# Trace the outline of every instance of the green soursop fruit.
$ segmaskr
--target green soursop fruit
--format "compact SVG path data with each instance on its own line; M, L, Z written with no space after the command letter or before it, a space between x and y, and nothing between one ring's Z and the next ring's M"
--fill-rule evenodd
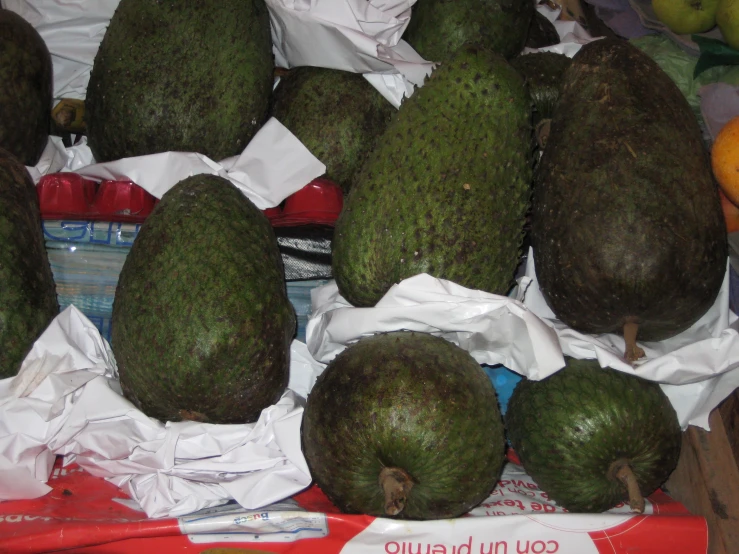
M346 193L349 189L352 180L396 109L360 74L318 67L299 67L282 76L273 94L273 104L272 115L284 125L310 150L313 155L326 165L326 177L341 186Z
M288 382L290 344L296 330L296 315L287 295L281 258L273 231L265 215L228 180L214 175L195 175L181 181L165 194L142 226L121 271L113 305L111 337L124 394L149 416L164 420L192 419L213 423L240 423L256 421L263 409L278 401Z
M504 459L505 444L503 426L495 392L488 376L468 353L452 343L429 334L399 331L363 338L340 353L327 367L308 396L301 430L303 451L313 478L332 502L344 512L418 520L453 518L464 514L487 498L497 482Z
M0 146L28 166L36 165L48 141L51 118L53 77L51 56L45 42L33 26L19 15L7 9L0 9Z
M44 242L37 192L29 174L22 162L5 150L0 149L0 379L16 375L21 364L37 339L59 311L55 285Z
M530 23L535 13L534 2L530 0L419 0L413 5L411 18L403 37L421 56L430 61L443 62L465 43L475 43L501 54L507 58L511 58L521 52L528 36Z
M582 46L563 75L559 101L551 123L551 131L534 179L531 231L537 278L544 298L558 318L573 329L585 333L620 333L626 340L625 358L634 361L645 354L635 340L661 341L690 328L713 304L724 280L728 258L727 235L718 193L698 122L681 91L650 57L626 40L605 38Z
M540 381L524 380L517 385L509 401L506 414L508 436L526 471L549 497L562 507L572 512L603 512L623 501L629 502L633 511L641 512L644 508L644 498L663 484L676 466L681 446L681 431L675 411L658 384L613 369L602 369L596 360L578 360L567 358L565 368Z
M199 152L217 161L240 153L266 120L272 90L274 65L268 12L264 0L181 1L175 0L121 0L111 20L94 61L87 91L85 115L90 148L98 162L168 151Z
M431 74L427 82L405 101L384 132L353 184L336 225L333 242L333 273L342 295L355 306L373 306L395 282L422 273L456 282L462 286L505 295L511 287L520 258L524 223L529 201L531 172L530 137L530 100L521 76L499 54L469 45Z

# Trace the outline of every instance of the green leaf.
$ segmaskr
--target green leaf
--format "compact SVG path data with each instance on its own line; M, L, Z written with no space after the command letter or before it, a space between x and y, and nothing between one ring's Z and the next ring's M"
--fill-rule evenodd
M703 72L711 67L729 65L739 65L739 51L731 47L722 40L714 39L698 35L692 35L691 38L699 47L700 51L700 55L694 69L693 77L694 79Z

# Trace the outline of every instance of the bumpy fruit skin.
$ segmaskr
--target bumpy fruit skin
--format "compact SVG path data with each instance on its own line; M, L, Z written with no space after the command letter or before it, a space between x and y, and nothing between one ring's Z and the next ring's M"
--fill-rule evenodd
M611 464L620 460L626 461L634 473L644 496L651 494L667 479L677 463L681 445L681 430L674 410L658 384L612 369L602 369L596 360L577 360L568 358L566 367L542 381L523 380L516 386L509 402L506 415L508 437L527 472L552 500L571 512L593 513L607 510L628 499L626 488L608 475Z
M303 450L313 478L334 504L346 513L361 513L385 517L383 493L377 480L382 467L400 467L414 480L406 506L397 517L418 520L452 518L464 514L486 498L497 483L504 459L503 425L495 392L487 375L467 352L446 340L423 333L398 331L364 338L341 352L318 379L307 400L302 427Z
M530 99L520 75L499 54L469 45L432 73L426 83L405 101L388 126L351 187L335 229L333 243L333 273L342 295L355 306L372 306L398 281L424 272L475 289L504 295L511 288L520 258L525 217L529 204L531 172L530 137Z
M33 26L19 15L7 9L0 9L0 147L16 157L26 166L36 165L47 143L51 119L53 74L51 57L45 42Z
M122 0L114 13L94 61L87 92L85 116L90 147L98 162L168 151L199 152L217 161L240 153L266 120L272 88L274 64L268 12L263 0L227 0L215 2L206 0L176 1Z
M142 226L121 271L113 305L112 344L124 393L146 414L164 421L191 419L215 423L240 423L256 421L262 410L277 401L287 385L290 345L296 329L296 316L288 297L276 238L266 217L231 182L214 175L197 175L181 181L166 193Z
M522 51L529 33L529 27L535 12L534 2L530 0L420 0L413 6L411 19L403 37L425 59L436 62L444 62L465 43L475 43L501 54L507 58L511 58Z
M625 323L638 323L638 338L649 342L666 339L690 327L715 302L727 268L728 246L719 197L696 117L676 85L650 57L624 39L600 39L582 47L565 73L549 137L534 179L531 234L536 263L536 273L542 293L558 318L577 331L588 333L621 332Z
M35 187L24 165L7 151L0 149L0 379L16 375L21 364L37 339L59 311L55 285L44 242L38 199Z
M326 165L326 177L340 185L346 193L349 189L353 178L374 146L377 138L387 125L395 109L361 74L318 67L297 67L282 77L273 94L273 104L272 115L284 125L321 161Z

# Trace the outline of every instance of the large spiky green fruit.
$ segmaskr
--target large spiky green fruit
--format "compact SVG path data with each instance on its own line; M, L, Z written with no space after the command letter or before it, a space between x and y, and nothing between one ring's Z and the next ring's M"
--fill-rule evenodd
M533 0L419 0L413 5L411 20L403 36L419 54L429 61L444 62L465 43L475 43L499 53L510 59L522 51L529 33L530 24L535 12L535 6Z
M32 25L17 13L6 9L0 9L0 146L19 159L24 165L32 166L36 165L47 143L51 119L53 74L51 55L43 39Z
M345 512L419 520L450 518L462 515L487 498L497 482L504 459L503 425L495 393L489 378L470 354L452 343L429 334L398 331L364 338L339 354L327 367L308 396L302 427L303 450L313 478L335 505Z
M383 131L395 109L361 74L333 69L307 66L293 69L286 75L282 76L273 94L273 104L272 115L288 128L326 167L326 177L340 185L345 192L349 190L353 178L374 146L378 137Z
M726 275L728 255L727 235L718 192L698 121L685 98L673 81L649 56L625 39L607 38L584 44L563 74L559 98L551 124L551 131L535 176L531 222L531 240L535 256L536 274L541 292L557 318L578 332L623 334L626 344L624 356L632 361L645 355L637 340L661 341L688 329L714 304Z
M165 194L142 226L121 271L113 305L112 344L124 393L146 414L164 420L192 419L214 423L239 423L255 421L263 409L277 401L288 383L290 345L296 329L296 315L287 295L282 263L275 236L266 217L229 180L213 175L197 175L181 181Z
M268 11L264 0L158 0L121 0L111 20L94 61L87 91L85 116L89 144L97 162L169 151L198 152L216 160L240 154L265 121L272 89L274 64Z
M0 378L10 377L16 374L35 341L58 313L59 309L54 280L44 243L38 197L35 187L23 163L7 151L0 149Z
M355 306L373 306L393 284L423 272L476 289L504 295L510 289L520 257L525 216L529 203L531 171L530 150L530 99L520 75L499 54L474 46L465 47L433 73L425 84L406 100L389 124L353 184L336 225L333 242L333 273L341 294Z
M567 358L565 368L540 381L523 380L515 388L507 407L506 420L508 436L526 471L553 501L572 512L603 512L626 500L634 511L643 511L643 497L649 495L665 482L677 464L681 443L681 429L674 409L657 383L611 369L603 369L596 360L578 360Z

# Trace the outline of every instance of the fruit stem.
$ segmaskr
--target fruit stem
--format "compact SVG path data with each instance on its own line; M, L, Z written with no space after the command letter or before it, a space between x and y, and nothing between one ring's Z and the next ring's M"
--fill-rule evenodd
M630 362L636 361L636 360L645 356L645 351L636 344L636 338L638 330L638 323L632 320L625 322L623 329L623 335L625 343L625 359Z
M645 507L645 500L642 494L635 475L629 464L623 460L619 460L612 465L609 471L610 475L622 483L627 489L629 498L628 502L632 512L643 514Z
M551 125L551 119L543 119L537 123L535 130L535 137L538 145L540 149L544 149L548 138L550 133Z
M394 467L383 467L379 476L379 483L385 495L385 513L391 516L395 516L401 513L405 506L408 495L413 485L413 481L409 474L402 469Z

